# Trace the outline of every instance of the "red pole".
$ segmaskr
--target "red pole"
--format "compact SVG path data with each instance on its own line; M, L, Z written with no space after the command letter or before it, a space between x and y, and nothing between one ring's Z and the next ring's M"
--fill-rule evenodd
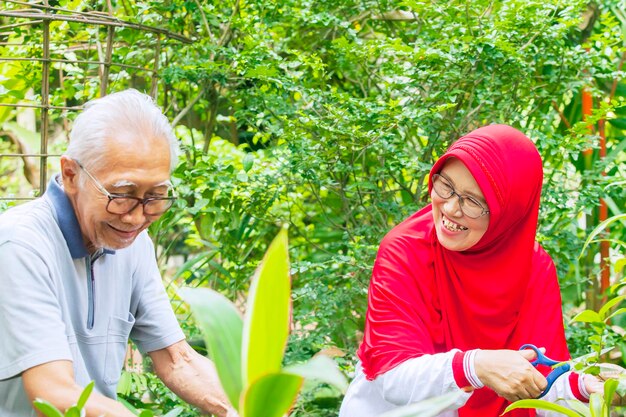
M609 251L609 242L605 240L600 242L600 274L601 292L603 295L603 301L606 302L606 294L610 284L610 272ZM606 156L606 145L605 120L601 119L598 123L598 129L600 137L600 149L599 153L600 159L604 159ZM607 205L604 199L600 198L599 217L599 223L600 223L608 218L608 210ZM606 176L606 172L604 170L601 175ZM608 228L605 232L608 232Z

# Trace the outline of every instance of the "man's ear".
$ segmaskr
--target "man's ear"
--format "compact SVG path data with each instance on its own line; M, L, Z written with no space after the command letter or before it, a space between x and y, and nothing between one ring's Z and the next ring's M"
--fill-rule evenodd
M61 173L63 181L63 188L67 194L72 195L76 193L78 189L78 183L79 177L78 172L80 168L74 160L64 154L60 159L61 169Z

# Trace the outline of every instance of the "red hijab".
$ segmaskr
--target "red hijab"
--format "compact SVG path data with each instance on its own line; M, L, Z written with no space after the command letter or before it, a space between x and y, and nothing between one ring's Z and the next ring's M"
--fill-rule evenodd
M540 155L531 140L514 128L503 125L490 125L476 130L456 141L431 169L428 189L432 188L432 175L441 171L445 162L453 157L463 162L479 185L490 211L489 227L483 237L470 249L458 252L447 250L439 244L434 228L430 205L419 211L393 229L382 241L373 270L370 286L364 339L358 353L366 377L371 380L409 359L426 354L446 352L456 347L464 351L474 349L518 349L524 342L547 348L547 356L562 360L569 358L564 334L559 287L553 262L535 240L543 173ZM486 387L474 392L464 407L459 409L460 416L497 417L509 403ZM534 416L534 410L515 410L507 416Z

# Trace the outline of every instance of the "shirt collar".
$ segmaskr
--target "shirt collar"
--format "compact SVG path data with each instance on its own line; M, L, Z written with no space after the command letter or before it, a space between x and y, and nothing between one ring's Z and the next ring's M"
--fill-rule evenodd
M59 174L50 180L45 194L51 201L56 213L58 224L65 239L72 258L76 259L90 256L84 241L74 209L68 197L59 183ZM91 256L99 257L103 254L114 254L115 250L105 249L99 250Z

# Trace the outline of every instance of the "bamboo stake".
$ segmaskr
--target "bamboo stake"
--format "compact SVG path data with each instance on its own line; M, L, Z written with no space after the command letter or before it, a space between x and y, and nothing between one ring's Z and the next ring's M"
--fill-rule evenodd
M154 61L154 66L152 71L151 90L150 95L156 102L158 91L158 78L157 76L159 68L160 60L160 56L161 42L160 35L156 35L157 39L156 40L155 52Z
M44 155L47 154L48 130L49 119L48 115L49 107L49 86L50 50L50 20L44 19L43 23L43 49L42 76L42 92L41 127L41 147L40 153ZM40 195L44 194L47 184L47 156L42 156L40 159ZM48 6L48 0L44 0L44 4Z
M118 19L113 20L105 19L100 16L94 18L58 15L50 15L30 12L14 12L0 11L0 16L3 16L15 18L20 18L37 19L49 21L61 21L74 22L106 26L121 27L126 27L142 31L165 35L169 38L177 40L184 43L191 44L192 40L186 37L174 33L167 30L129 22Z
M105 62L102 66L102 74L100 90L100 97L104 97L107 93L107 88L110 69L111 65L113 40L114 29L111 25L107 29L107 42L105 56Z
M59 59L50 58L48 61L52 63L61 63L78 64L105 65L106 61L79 60L75 60ZM9 57L0 57L0 62L23 61L38 62L42 62L45 60L43 58ZM108 66L132 69L139 71L153 72L153 69L146 68L125 64L110 62Z

